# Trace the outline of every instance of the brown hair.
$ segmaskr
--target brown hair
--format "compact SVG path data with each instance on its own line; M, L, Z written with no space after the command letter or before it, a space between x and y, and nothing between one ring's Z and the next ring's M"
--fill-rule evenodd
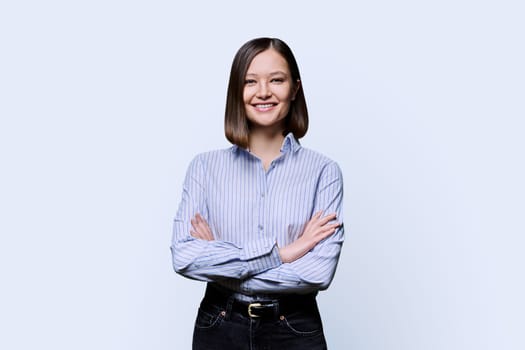
M240 48L234 58L231 69L228 87L225 115L225 130L226 138L232 143L244 148L248 147L249 137L249 127L244 104L243 95L246 74L249 66L256 55L268 49L272 48L282 55L287 62L290 71L293 84L297 84L301 80L298 66L294 56L288 45L282 40L275 38L258 38L249 41ZM296 139L299 139L306 134L308 127L308 113L302 85L300 82L295 98L291 102L289 111L285 121L285 127L284 134L292 132Z

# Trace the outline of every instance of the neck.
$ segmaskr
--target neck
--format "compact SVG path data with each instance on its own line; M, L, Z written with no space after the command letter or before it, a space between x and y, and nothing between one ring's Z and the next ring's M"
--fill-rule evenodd
M249 148L251 153L252 153L261 159L265 165L268 165L271 161L280 156L280 150L285 137L282 129L272 131L259 129L253 129L250 131L249 144Z

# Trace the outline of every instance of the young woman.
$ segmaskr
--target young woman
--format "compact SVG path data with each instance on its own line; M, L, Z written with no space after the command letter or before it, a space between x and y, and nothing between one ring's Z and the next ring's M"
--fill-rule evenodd
M298 141L307 132L308 114L298 67L291 50L283 41L273 38L258 38L248 42L239 49L233 61L227 95L225 119L225 134L233 147L197 155L190 164L183 187L182 200L175 218L172 245L173 264L176 272L186 277L208 282L205 295L199 309L193 334L193 349L302 349L327 349L316 301L317 292L328 287L334 275L343 240L342 210L343 194L342 175L337 164L324 156L301 146Z

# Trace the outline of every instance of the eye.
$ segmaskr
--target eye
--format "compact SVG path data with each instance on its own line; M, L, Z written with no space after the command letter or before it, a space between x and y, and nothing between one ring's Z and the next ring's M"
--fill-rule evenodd
M280 84L284 82L286 80L283 78L274 78L270 81L273 83L275 83Z
M252 85L256 84L256 81L253 79L246 79L245 81L245 85Z

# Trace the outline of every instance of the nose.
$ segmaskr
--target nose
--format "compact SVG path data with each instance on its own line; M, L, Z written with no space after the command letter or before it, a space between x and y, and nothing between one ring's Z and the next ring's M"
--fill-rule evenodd
M265 99L271 96L271 90L266 82L261 82L258 87L257 93L256 95L258 98Z

